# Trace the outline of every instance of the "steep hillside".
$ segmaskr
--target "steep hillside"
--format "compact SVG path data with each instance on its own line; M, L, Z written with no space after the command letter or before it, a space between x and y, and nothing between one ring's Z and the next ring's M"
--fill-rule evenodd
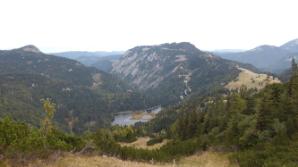
M236 67L236 63L217 57L210 53L201 51L191 44L186 42L181 43L175 43L152 46L141 46L128 50L122 58L113 64L112 73L116 74L123 79L129 82L143 92L150 98L152 103L165 105L175 103L189 95L196 93L205 93L209 91L210 88L215 89L220 88L238 75L239 71Z
M38 126L42 113L40 99L45 98L52 98L57 105L58 110L55 119L61 128L68 129L73 129L77 131L92 127L107 125L111 121L110 112L137 107L142 103L138 104L139 94L135 93L128 85L109 74L99 71L94 68L89 68L76 61L51 55L42 54L35 46L26 46L18 49L4 51L0 51L0 115L3 116L9 115L16 119L26 121ZM70 127L69 121L75 121L74 127Z

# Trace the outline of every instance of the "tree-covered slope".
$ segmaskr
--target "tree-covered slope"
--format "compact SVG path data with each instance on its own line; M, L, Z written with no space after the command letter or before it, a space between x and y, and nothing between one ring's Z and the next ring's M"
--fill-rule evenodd
M193 98L181 105L163 111L152 121L147 126L148 130L155 133L166 131L168 135L175 139L185 141L196 139L202 143L204 149L213 148L235 153L232 158L236 160L241 167L286 166L297 166L298 158L298 133L297 129L298 125L298 69L297 64L293 61L290 80L285 84L277 84L269 85L261 91L249 90L244 87L237 91L231 92L225 96L216 93L209 96Z
M106 125L110 122L111 118L110 113L116 111L141 107L137 100L140 96L139 94L130 89L128 85L111 75L93 68L86 67L80 63L76 61L51 55L43 54L35 46L27 46L17 49L5 51L0 51L0 100L0 116L10 115L19 120L24 120L37 125L41 114L40 98L52 98L57 104L58 111L56 115L55 119L60 126L65 129L69 129L71 124L77 132L84 129Z

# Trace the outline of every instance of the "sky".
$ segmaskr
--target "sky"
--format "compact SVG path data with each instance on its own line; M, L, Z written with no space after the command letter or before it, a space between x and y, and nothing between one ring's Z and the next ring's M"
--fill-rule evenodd
M36 46L44 52L56 52L73 50L90 51L123 51L139 45L151 45L164 43L188 41L194 44L200 49L205 50L228 49L250 49L263 44L280 45L290 40L298 38L298 12L297 8L298 4L298 0L0 0L0 50L16 48L26 45L32 44Z

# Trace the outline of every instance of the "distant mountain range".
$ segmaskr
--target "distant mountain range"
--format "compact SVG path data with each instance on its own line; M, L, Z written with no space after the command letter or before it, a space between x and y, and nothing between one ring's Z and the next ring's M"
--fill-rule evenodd
M83 51L66 51L68 52L64 52L52 53L51 54L67 58L72 59L76 59L82 57L102 57L106 56L115 55L123 54L125 52L121 51L113 51L109 52L105 51L97 51L93 52Z
M259 46L253 49L247 51L235 52L227 52L215 51L214 54L215 54L222 57L223 58L240 62L244 63L248 63L253 65L261 70L274 73L280 73L289 68L291 63L291 58L293 57L297 59L298 59L298 39L297 39L290 41L285 44L278 47L279 46L265 45Z
M100 70L107 72L111 70L112 66L112 64L115 60L119 59L124 52L120 51L105 52L103 51L92 52L78 51L71 51L67 52L53 53L54 55L71 59L76 60L84 64L84 65L94 67Z

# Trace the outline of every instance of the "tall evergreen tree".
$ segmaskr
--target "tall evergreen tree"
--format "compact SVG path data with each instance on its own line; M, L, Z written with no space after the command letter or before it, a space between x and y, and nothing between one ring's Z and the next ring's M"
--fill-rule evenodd
M298 69L297 62L296 64L294 57L292 60L292 75L288 85L288 92L286 110L286 114L288 118L287 121L288 130L288 134L292 134L295 131L297 131L298 123Z
M297 65L294 58L292 58L292 75L297 75L298 66Z
M268 99L267 95L265 95L262 100L260 109L257 114L257 126L256 128L261 131L268 130L270 130L270 125L272 122L271 114L272 116L271 109L272 103L270 99Z

